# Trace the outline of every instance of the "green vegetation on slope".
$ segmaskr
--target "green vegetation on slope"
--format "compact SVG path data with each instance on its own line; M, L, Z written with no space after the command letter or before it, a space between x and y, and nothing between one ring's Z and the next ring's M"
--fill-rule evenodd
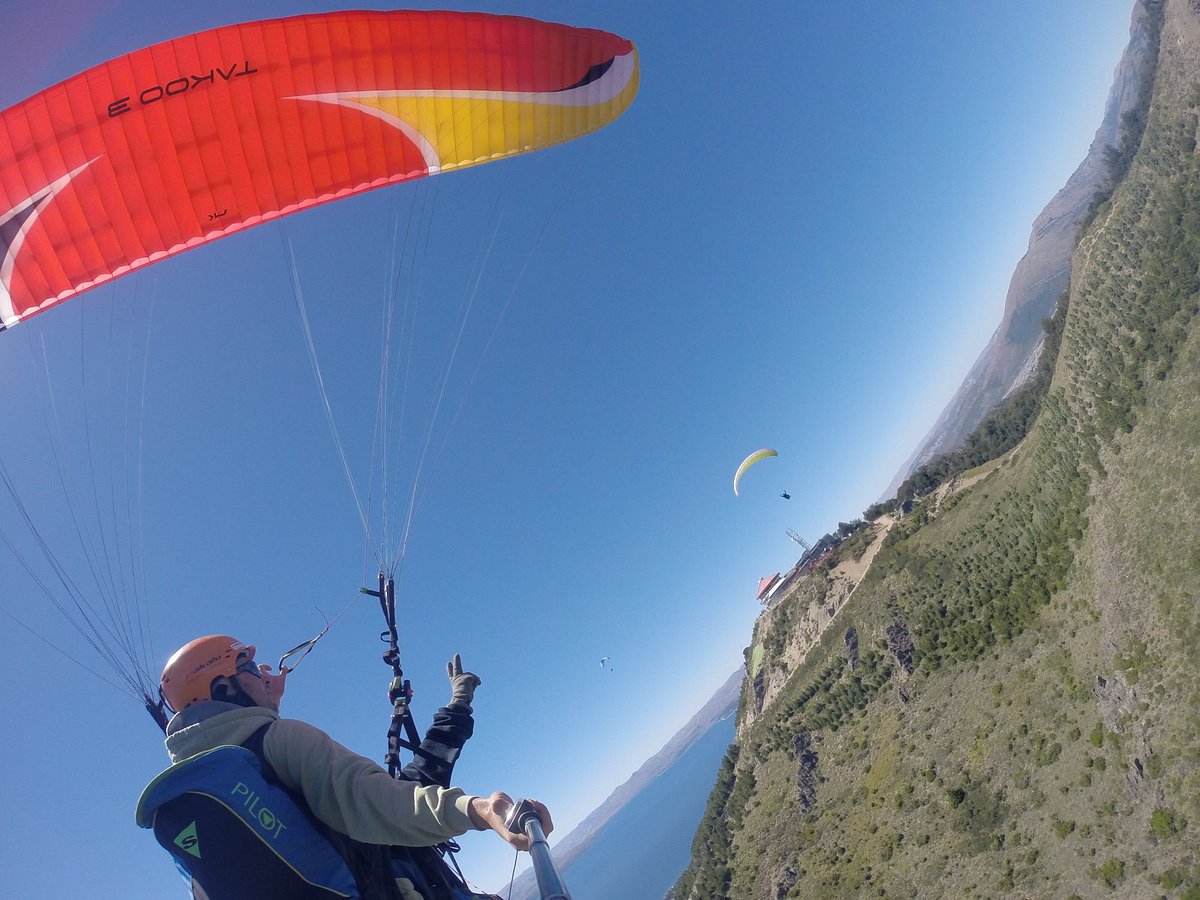
M1200 164L1195 145L1200 126L1200 19L1182 2L1171 7L1151 110L1128 174L1080 241L1052 379L1047 376L1029 434L992 475L935 510L928 497L897 525L853 599L806 657L789 671L778 634L765 644L761 670L787 679L763 711L747 715L697 836L692 864L675 887L676 898L780 898L790 896L1200 896L1200 613L1196 601L1200 572L1200 321ZM853 666L841 638L852 626L862 649Z

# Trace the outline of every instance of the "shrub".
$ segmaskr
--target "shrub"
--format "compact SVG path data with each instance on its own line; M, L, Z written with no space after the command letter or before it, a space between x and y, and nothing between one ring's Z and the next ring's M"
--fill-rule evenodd
M1165 839L1174 836L1180 829L1181 824L1176 817L1174 810L1159 808L1150 815L1150 825L1151 829L1157 837Z
M1120 882L1124 880L1125 868L1123 861L1115 858L1109 858L1101 867L1099 871L1099 875L1102 881L1111 889L1115 889Z
M1054 818L1052 828L1059 838L1064 838L1076 829L1076 824L1074 820L1061 820L1056 817Z

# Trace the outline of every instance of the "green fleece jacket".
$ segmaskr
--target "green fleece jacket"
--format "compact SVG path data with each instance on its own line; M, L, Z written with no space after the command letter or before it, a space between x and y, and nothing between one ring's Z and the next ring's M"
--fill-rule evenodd
M319 729L301 721L280 718L276 712L260 707L246 708L214 700L190 706L173 717L167 729L166 747L173 763L222 745L239 745L265 724L270 724L263 742L264 755L284 786L300 793L316 817L337 831L361 842L386 845L429 846L476 829L467 813L472 796L457 788L425 787L415 782L394 779L378 764L343 747Z

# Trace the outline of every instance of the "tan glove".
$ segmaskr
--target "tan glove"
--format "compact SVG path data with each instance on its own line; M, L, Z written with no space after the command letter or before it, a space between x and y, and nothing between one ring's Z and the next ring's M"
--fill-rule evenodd
M472 703L475 690L481 683L481 679L473 673L463 671L460 654L456 654L452 661L447 663L447 671L452 689L452 696L447 706L468 713L472 712Z

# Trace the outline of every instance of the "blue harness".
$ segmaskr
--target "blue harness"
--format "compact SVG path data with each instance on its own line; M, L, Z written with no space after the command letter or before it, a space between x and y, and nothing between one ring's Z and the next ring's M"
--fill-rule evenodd
M135 812L138 825L151 830L190 882L201 886L207 900L328 900L345 897L354 900L402 900L394 879L406 877L422 897L432 900L466 900L493 896L471 892L435 848L390 847L359 842L324 825L312 815L303 800L284 788L264 756L263 742L269 723L258 730L241 746L221 746L177 762L154 779L143 792Z
M135 814L140 827L152 829L159 844L169 852L179 868L203 888L210 900L253 897L257 900L331 900L335 898L363 898L347 863L283 788L266 780L261 762L252 750L239 746L221 746L178 762L156 777L143 792Z

